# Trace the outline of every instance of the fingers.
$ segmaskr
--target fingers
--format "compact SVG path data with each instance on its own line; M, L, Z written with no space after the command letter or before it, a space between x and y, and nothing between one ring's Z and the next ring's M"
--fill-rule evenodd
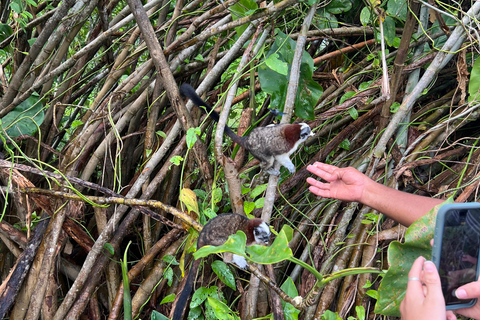
M437 304L441 301L444 305L444 299L441 286L441 281L436 267L434 263L430 261L425 261L423 265L423 269L424 271L423 276L423 280L425 284L427 289L426 302L430 302L433 304Z
M477 282L472 282L467 284L460 287L455 291L455 295L460 299L466 299L479 298L480 296L480 285L479 281L475 281Z
M309 188L310 192L314 193L316 195L323 197L330 197L330 185L325 183L323 183L315 179L309 177L306 181L311 185Z
M408 279L406 294L409 298L420 301L423 301L424 296L422 283L420 280L422 276L422 268L425 261L425 257L418 257L414 262L409 272L408 277L409 281Z
M312 165L307 166L307 170L312 173L325 180L326 181L331 182L336 180L337 176L333 174L335 170L339 169L338 168L334 166L326 164L320 162L316 162Z

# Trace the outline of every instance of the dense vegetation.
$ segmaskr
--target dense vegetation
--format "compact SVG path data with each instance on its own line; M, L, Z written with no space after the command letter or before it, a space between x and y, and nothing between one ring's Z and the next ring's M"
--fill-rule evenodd
M196 237L207 220L226 211L264 218L279 233L276 244L263 256L250 252L250 260L263 263L258 272L279 284L275 291L250 273L228 266L210 254L199 273L190 310L190 319L246 319L274 317L278 319L363 319L398 315L398 304L374 310L382 275L366 268L387 269L386 249L391 240L402 240L406 229L362 204L316 198L306 189L307 165L316 161L357 168L381 183L409 192L461 201L477 201L480 153L478 149L480 68L478 45L479 1L446 2L394 0L376 1L345 0L221 1L152 0L143 5L140 0L1 0L0 5L0 87L2 210L0 225L0 316L12 319L95 319L140 318L164 319L169 316L184 273L189 267ZM178 93L180 83L189 83L222 114L220 120L240 135L272 123L307 122L315 133L291 157L297 169L293 176L283 167L278 178L259 171L258 161L222 135L213 122ZM310 298L301 311L282 301L289 297ZM323 275L352 268L348 276L315 281Z

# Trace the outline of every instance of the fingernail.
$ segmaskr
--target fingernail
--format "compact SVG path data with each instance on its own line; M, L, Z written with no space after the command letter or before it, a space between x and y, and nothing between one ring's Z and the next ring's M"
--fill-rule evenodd
M455 294L457 298L461 299L465 299L467 298L467 294L465 290L463 289L457 289L456 291L455 289Z
M430 273L434 272L436 268L433 262L428 260L427 259L424 263L424 271Z

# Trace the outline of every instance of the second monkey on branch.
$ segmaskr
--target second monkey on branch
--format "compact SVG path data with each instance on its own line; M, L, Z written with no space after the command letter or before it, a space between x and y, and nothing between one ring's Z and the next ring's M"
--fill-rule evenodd
M249 135L240 137L236 134L227 126L225 126L224 132L235 142L250 152L255 158L259 160L261 169L270 174L279 175L279 171L273 168L275 161L287 168L292 175L295 171L295 167L289 157L294 152L295 152L300 144L313 134L308 124L304 123L295 123L293 124L274 124L263 127L254 128ZM188 84L183 84L179 90L182 94L192 100L195 105L199 106L203 106L212 119L218 123L219 119L218 113L211 109L211 107L197 95L193 87Z

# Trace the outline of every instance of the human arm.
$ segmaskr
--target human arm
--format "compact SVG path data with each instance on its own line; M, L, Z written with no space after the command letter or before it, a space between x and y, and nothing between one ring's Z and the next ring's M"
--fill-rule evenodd
M409 272L406 294L400 306L400 310L403 320L429 319L434 320L444 320L447 316L445 306L445 301L442 293L440 277L434 263L430 261L425 261L425 258L419 257L414 262Z
M327 182L322 182L312 178L307 178L307 181L310 185L309 190L313 193L319 196L338 199L345 201L356 201L364 204L386 215L404 225L408 226L431 210L434 206L441 204L443 200L411 194L393 189L376 182L354 168L350 167L346 168L340 168L320 162L317 162L309 166L306 169Z

